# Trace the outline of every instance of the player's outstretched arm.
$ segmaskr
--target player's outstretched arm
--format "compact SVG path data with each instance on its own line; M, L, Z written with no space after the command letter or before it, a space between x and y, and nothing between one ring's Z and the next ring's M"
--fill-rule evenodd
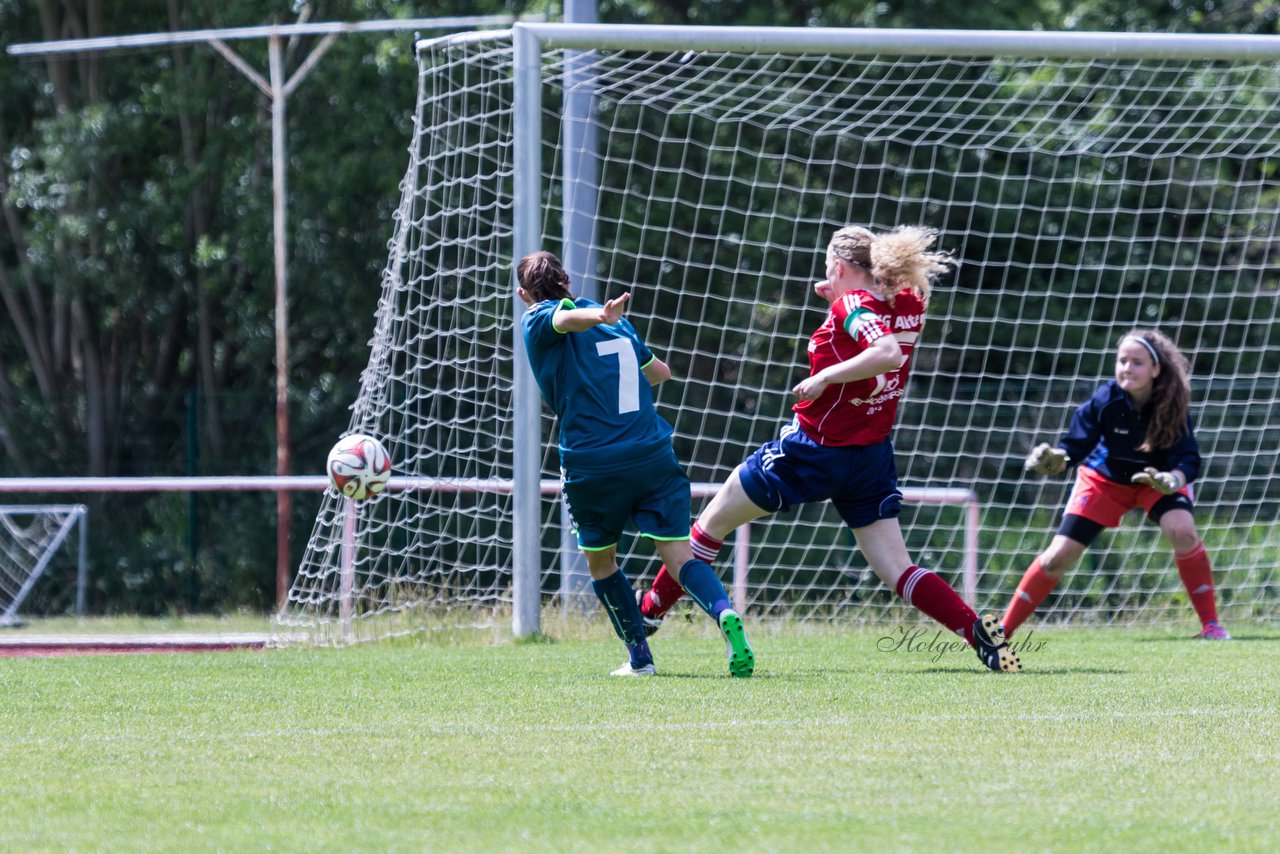
M1131 476L1131 482L1148 486L1154 489L1163 495L1169 495L1179 491L1186 485L1186 477L1182 472L1176 469L1172 471L1160 471L1153 467L1146 467L1143 471Z
M557 310L553 318L553 325L558 332L576 332L585 331L601 324L612 325L622 317L630 297L630 292L609 300L601 307L565 309Z
M630 298L630 293L628 292L609 300L604 305L601 322L610 325L616 323L622 316L625 310L625 307Z
M1047 443L1039 443L1030 453L1026 459L1024 466L1025 470L1046 476L1058 475L1065 470L1070 460L1065 450L1051 446Z

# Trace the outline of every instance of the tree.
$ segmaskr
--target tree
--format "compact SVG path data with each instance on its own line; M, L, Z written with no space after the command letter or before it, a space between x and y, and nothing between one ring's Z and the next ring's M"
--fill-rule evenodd
M274 420L269 116L263 95L208 47L184 47L31 61L0 57L0 427L0 475L266 473L273 470ZM410 33L342 37L289 100L289 181L293 448L297 469L318 471L331 440L344 426L362 368L408 145L416 76ZM273 518L261 495L202 499L151 497L97 503L93 531L100 568L99 608L163 609L180 600L200 608L270 603ZM1275 6L1248 0L1032 2L961 3L849 0L758 3L741 0L603 0L601 21L749 25L1171 30L1279 32ZM555 21L560 6L547 0L457 0L429 7L395 0L295 0L291 7L265 0L167 0L166 4L0 0L0 45L49 39L323 20L536 11ZM265 44L241 41L233 45L252 65L265 68ZM286 64L296 69L310 42L291 44ZM305 521L310 508L300 500L296 520Z
M268 473L273 455L273 367L270 158L268 113L261 93L211 49L187 45L170 49L4 64L0 256L0 294L6 309L0 346L0 475L167 474L189 472L197 448L202 472ZM298 378L296 446L317 470L355 395L406 149L415 75L411 37L392 34L341 39L294 99L290 153L294 300L291 372ZM107 25L100 2L69 6L46 0L34 22L13 3L0 6L4 43L262 22L268 3L170 2L164 19L143 11L117 12ZM234 562L209 550L255 552L253 542L271 516L253 503L222 525L245 523L257 533L247 538L203 537L203 555L182 555L181 545L154 549L157 578L175 566L193 572L195 561ZM101 514L132 513L134 525L95 524L95 553L118 528L137 538L137 517L172 526L172 498L99 502ZM248 42L234 45L261 68L265 46ZM247 601L261 607L266 584L249 587ZM196 437L188 428L192 403L200 407ZM383 17L376 4L364 3L369 17ZM324 113L329 121L309 124L304 117ZM300 60L297 43L287 53L294 67Z

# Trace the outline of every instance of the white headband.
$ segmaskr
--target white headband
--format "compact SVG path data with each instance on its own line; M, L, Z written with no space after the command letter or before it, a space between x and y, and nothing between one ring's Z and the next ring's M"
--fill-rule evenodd
M1151 343L1144 338L1136 335L1128 335L1123 339L1127 341L1135 341L1141 344L1148 351L1156 365L1160 365L1161 362L1158 353Z

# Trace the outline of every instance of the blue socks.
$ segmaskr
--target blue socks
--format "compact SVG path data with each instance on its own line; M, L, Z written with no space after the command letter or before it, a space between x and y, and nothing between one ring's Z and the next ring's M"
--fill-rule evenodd
M644 631L642 618L633 588L624 573L620 569L605 579L592 581L593 589L609 617L617 634L627 647L632 668L637 669L653 664L653 660Z
M617 635L627 647L632 668L638 669L654 663L645 635L643 621L633 588L624 573L619 569L607 578L592 581L593 589L608 615ZM695 558L684 564L679 570L679 582L700 607L719 624L720 615L731 606L726 590L709 564Z
M692 596L699 606L718 622L721 613L731 607L726 590L710 565L703 561L695 558L684 564L679 570L678 581L688 594Z

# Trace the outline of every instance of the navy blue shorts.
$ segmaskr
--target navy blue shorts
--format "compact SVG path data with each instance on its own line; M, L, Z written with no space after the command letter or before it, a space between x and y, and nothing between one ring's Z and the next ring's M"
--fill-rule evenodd
M745 461L740 470L740 481L748 497L761 508L774 512L785 510L796 505L829 499L847 525L853 529L865 527L881 519L896 517L900 513L902 494L898 489L892 442L888 440L869 446L825 447L813 442L794 420L782 428L778 439L762 446Z
M656 540L687 540L690 534L691 490L688 478L671 450L669 457L606 473L572 473L562 470L564 498L580 548L589 551L603 550L618 544L627 522L631 521L642 535Z

